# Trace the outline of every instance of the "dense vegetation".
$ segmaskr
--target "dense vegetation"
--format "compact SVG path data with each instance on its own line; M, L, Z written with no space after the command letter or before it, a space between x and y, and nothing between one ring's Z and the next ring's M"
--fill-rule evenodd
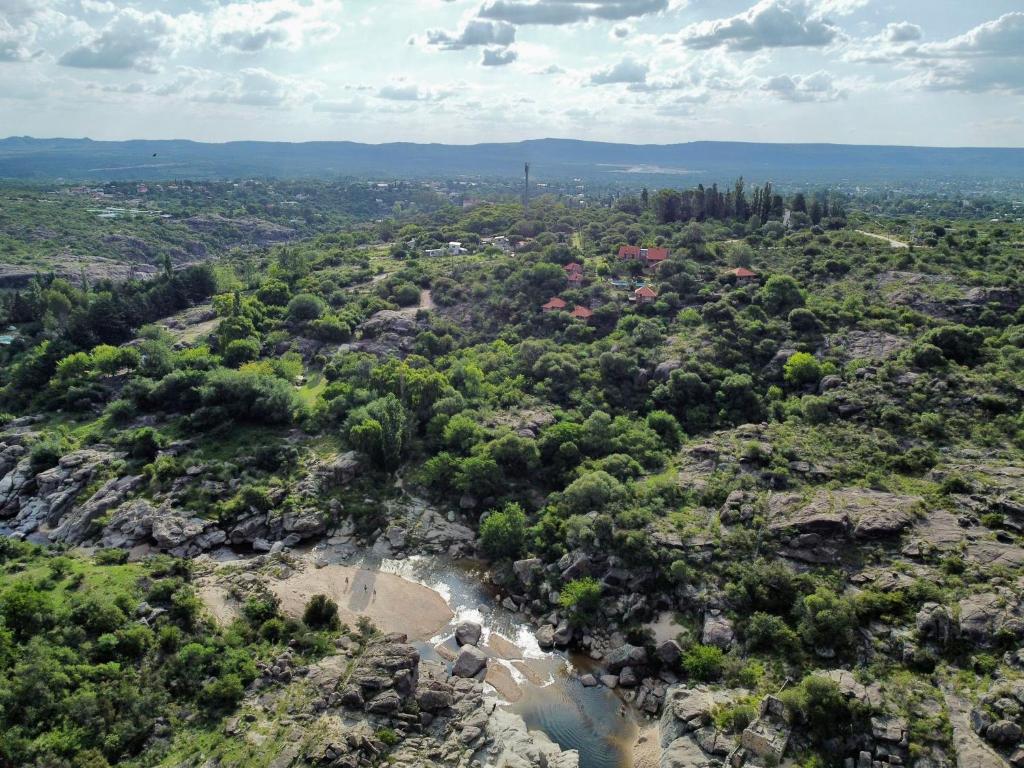
M396 472L438 507L468 510L495 571L530 555L552 564L568 553L613 554L628 572L642 574L657 606L677 612L687 678L770 692L801 679L786 695L824 755L832 723L851 729L867 716L811 673L825 666L855 667L864 682L881 681L897 711L920 723L936 690L929 675L966 670L1020 675L1000 659L1022 639L1012 631L933 644L914 619L928 602L947 606L1020 576L1014 558L983 559L966 543L909 554L895 541L933 513L967 516L982 541L1019 548L1021 528L1013 504L965 507L1000 468L1019 465L1024 447L1021 411L1024 334L1019 263L1024 231L1020 221L877 216L875 204L812 191L783 197L766 185L747 195L741 181L729 189L665 190L622 197L609 206L580 207L548 196L530 205L496 203L393 218L163 274L153 280L77 287L51 276L5 296L0 315L18 331L0 372L4 417L44 413L48 436L32 447L44 467L74 447L102 442L125 446L150 495L201 464L242 483L231 495L191 494L191 508L220 521L251 507L289 510L305 455L355 448L374 470L340 495L363 533L387 527L382 478ZM0 637L0 662L33 666L37 675L79 675L57 681L16 673L18 684L79 693L32 702L48 712L18 717L26 688L9 688L1 753L12 763L81 756L138 754L148 730L137 718L175 695L206 709L229 704L250 676L246 653L266 653L265 624L214 634L190 611L186 575L166 561L113 567L121 585L103 605L84 608L72 582L91 577L93 566L15 548L9 552L2 603L7 629ZM804 553L824 546L774 503L790 492L802 503L830 494L915 501L895 540L862 539L818 561ZM580 627L600 622L603 582L584 576L561 584L561 606ZM186 338L156 321L209 299L218 321L201 338ZM216 654L215 684L178 680L182 648L218 646L232 651ZM736 642L723 649L703 642L696 616L707 605L722 609L735 626ZM935 721L912 732L918 755L948 742L948 721L932 712ZM104 685L134 689L119 711L91 714L79 697L105 698ZM622 245L668 248L668 259L655 270L617 255ZM168 610L154 631L123 627L142 599ZM555 296L594 311L588 322L540 306ZM427 259L422 250L451 241L464 243L466 255ZM314 605L306 623L330 628L330 609ZM565 264L582 263L584 280L567 284ZM643 620L617 616L641 643ZM515 243L512 255L489 243L496 234ZM640 284L654 289L652 301L632 300ZM160 448L185 439L188 449L165 454ZM908 239L896 248L870 233ZM83 728L90 717L102 717L103 728ZM44 721L58 733L33 731Z
M221 630L202 615L201 604L192 588L190 562L162 556L131 564L120 550L101 551L94 557L46 551L31 545L0 538L0 766L68 766L72 768L156 765L171 752L176 733L207 730L240 702L246 687L260 675L256 664L290 647L303 659L315 659L328 649L327 629L338 631L337 617L325 623L323 601L311 605L305 625L280 616L273 595L248 599L244 618Z

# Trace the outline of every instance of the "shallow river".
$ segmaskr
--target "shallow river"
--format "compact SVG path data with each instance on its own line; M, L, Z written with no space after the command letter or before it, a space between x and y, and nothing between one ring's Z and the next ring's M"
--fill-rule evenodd
M429 642L415 644L424 660L443 660L436 649L459 621L468 620L479 622L484 628L484 644L490 633L496 633L516 645L532 670L540 672L532 681L507 662L503 661L524 692L519 700L504 706L522 716L530 729L542 731L564 748L579 750L581 768L628 768L632 765L631 752L638 725L616 693L602 686L587 688L579 682L578 675L594 668L589 656L541 651L534 638L532 625L501 606L488 589L485 573L478 565L437 556L417 556L402 560L384 559L368 554L347 557L335 556L331 545L319 544L312 551L326 560L395 574L429 587L443 596L455 615L450 628Z

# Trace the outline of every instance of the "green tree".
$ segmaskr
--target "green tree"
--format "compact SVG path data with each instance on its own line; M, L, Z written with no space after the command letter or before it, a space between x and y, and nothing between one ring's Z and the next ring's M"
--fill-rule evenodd
M308 600L303 613L303 621L309 628L320 630L337 630L340 626L339 612L337 603L326 595L322 594L315 594Z
M481 548L487 557L492 560L520 558L526 549L526 537L527 521L525 513L517 503L508 503L500 510L493 511L481 523L479 532Z
M805 352L797 352L790 356L785 363L783 371L785 382L795 387L801 387L808 384L816 384L821 378L822 371L821 365L813 355Z

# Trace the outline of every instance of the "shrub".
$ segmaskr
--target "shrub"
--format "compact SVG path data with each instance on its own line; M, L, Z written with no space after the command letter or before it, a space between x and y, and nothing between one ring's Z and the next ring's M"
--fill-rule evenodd
M151 427L144 427L128 433L122 437L121 443L128 451L132 458L148 463L154 460L165 442L163 436L156 430Z
M851 643L855 626L855 612L849 600L839 596L833 591L825 587L819 587L815 592L805 597L800 606L801 616L799 632L805 643L812 647L844 648Z
M797 352L790 356L784 365L784 379L790 385L799 387L809 384L816 383L820 380L822 372L821 365L813 355L805 352Z
M690 678L704 682L709 682L717 679L721 676L724 662L724 652L716 646L696 644L687 649L683 656L682 665L685 672Z
M205 705L213 709L233 709L244 696L244 686L238 674L231 673L219 675L203 685L200 695L200 701Z
M31 445L30 452L32 470L37 473L56 466L62 456L71 451L73 447L69 439L64 435L57 433L48 433Z
M950 325L930 330L921 337L920 343L933 345L941 350L944 357L964 365L972 365L977 362L980 357L985 337L980 330L962 325Z
M303 614L303 622L312 629L331 630L337 630L340 626L337 603L324 594L316 594L309 599Z
M290 320L301 322L315 320L323 314L326 308L325 303L315 295L307 293L301 293L292 297L287 306L287 314Z
M747 624L745 634L747 645L750 650L789 652L798 647L799 640L795 632L780 617L762 612L755 612L750 618Z
M526 515L517 503L509 503L501 510L495 511L485 518L480 527L480 546L489 559L496 560L505 558L514 559L519 557L524 553L526 542Z
M852 726L865 715L862 705L853 700L849 700L842 694L837 683L828 678L813 674L804 678L798 686L784 691L780 695L783 701L806 725L811 735L819 741L848 734L853 730Z
M562 608L569 613L573 621L582 623L592 618L600 605L601 591L601 584L591 576L573 580L565 584L559 596L559 603Z
M247 338L234 340L229 342L223 352L223 361L225 366L232 368L240 367L243 364L255 360L259 357L261 346L255 338L249 337Z

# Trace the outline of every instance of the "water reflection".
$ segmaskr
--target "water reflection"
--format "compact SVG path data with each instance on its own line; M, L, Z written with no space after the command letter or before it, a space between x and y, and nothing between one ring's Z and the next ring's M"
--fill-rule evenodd
M324 560L392 573L432 588L445 598L455 615L451 627L462 621L476 621L484 627L480 647L497 648L514 646L521 661L498 660L508 671L521 690L521 698L504 706L522 717L529 729L542 731L563 748L579 750L581 768L626 768L631 764L630 753L638 725L615 692L602 686L586 687L579 682L579 675L591 670L593 663L588 657L540 650L531 625L500 605L485 579L485 570L475 561L455 561L439 556L416 556L399 560L379 557L367 552L334 551L330 544L322 543L315 547L315 554ZM424 660L441 660L457 651L449 629L430 641L417 646ZM442 654L435 649L443 643Z

